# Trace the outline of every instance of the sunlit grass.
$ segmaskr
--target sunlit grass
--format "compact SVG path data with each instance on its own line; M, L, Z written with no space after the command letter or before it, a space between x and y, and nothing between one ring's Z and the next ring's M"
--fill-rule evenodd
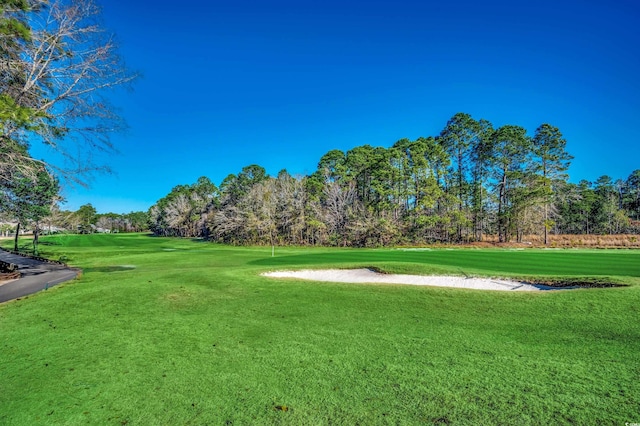
M83 278L0 307L0 424L559 424L620 424L637 421L640 402L640 343L639 304L640 251L438 250L425 251L277 248L273 259L270 248L225 247L198 241L155 238L142 235L54 236L46 239L41 251L53 258L64 257L84 270ZM259 276L262 270L374 266L393 272L458 273L527 277L606 277L631 286L625 287L525 294L406 286L333 284L270 279Z

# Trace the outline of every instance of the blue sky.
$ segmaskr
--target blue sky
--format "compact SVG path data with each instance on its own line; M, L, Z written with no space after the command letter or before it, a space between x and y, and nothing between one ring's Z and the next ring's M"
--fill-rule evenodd
M575 158L569 171L571 181L594 180L604 174L623 179L640 166L640 145L637 135L640 113L640 31L638 25L640 7L635 0L587 1L403 1L214 1L194 0L190 2L101 0L105 25L117 35L127 65L143 74L132 93L118 92L112 96L131 129L113 138L120 154L106 158L115 174L95 176L90 189L66 189L67 210L91 202L99 212L145 210L179 184L190 184L204 174L217 184L246 165L259 163L272 175L285 168L292 174L313 173L320 157L331 149L347 150L362 144L389 147L399 138L437 135L457 111L490 120L494 125L515 124L527 128L531 134L545 121L560 128L568 142L567 149Z

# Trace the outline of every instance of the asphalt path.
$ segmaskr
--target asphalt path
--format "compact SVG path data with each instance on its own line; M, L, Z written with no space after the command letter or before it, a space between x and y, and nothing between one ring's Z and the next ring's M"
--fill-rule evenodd
M18 265L18 269L21 274L21 278L3 283L0 280L0 303L26 296L49 288L63 282L71 280L77 277L79 271L67 267L56 263L48 263L0 250L0 260Z

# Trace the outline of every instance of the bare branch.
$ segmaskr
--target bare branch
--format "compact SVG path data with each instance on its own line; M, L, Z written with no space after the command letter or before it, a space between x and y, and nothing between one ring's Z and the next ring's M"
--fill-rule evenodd
M84 147L90 150L113 151L110 135L125 128L125 124L112 107L107 97L108 92L119 87L128 87L138 74L128 71L117 52L117 44L113 36L105 31L100 23L100 8L91 0L52 0L43 8L44 1L34 0L35 11L27 14L31 31L30 40L20 42L20 54L3 55L0 67L0 91L14 99L19 108L28 108L31 112L31 124L27 126L3 120L1 129L4 137L22 140L40 141L61 153L74 166L65 168L63 176L74 176L77 181L85 180L80 174L103 168L93 165L80 165L78 157L72 154L69 146Z

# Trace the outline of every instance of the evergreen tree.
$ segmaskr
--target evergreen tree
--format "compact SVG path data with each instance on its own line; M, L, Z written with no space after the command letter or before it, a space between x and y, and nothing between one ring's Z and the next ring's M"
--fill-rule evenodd
M532 140L533 146L533 165L534 173L538 174L539 178L536 182L540 185L540 196L544 211L543 223L544 241L545 245L548 244L548 233L555 223L550 218L550 213L554 192L554 187L561 182L566 182L568 177L565 173L568 168L573 157L566 152L566 142L558 128L552 126L548 124L542 124L536 131Z

